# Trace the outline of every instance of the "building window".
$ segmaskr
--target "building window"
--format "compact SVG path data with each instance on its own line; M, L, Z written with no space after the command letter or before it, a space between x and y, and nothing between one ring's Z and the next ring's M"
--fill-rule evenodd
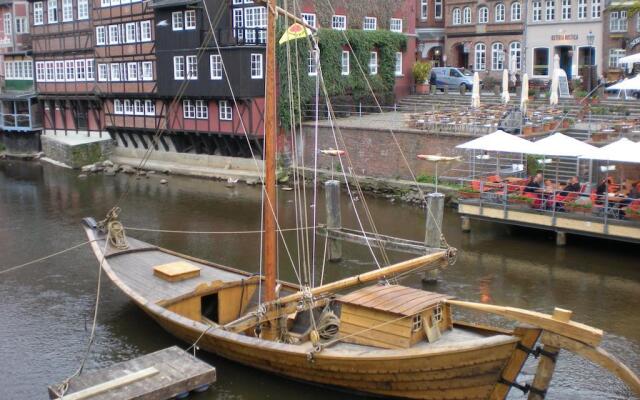
M443 11L443 1L441 0L435 0L434 5L434 9L435 19L439 20L442 19Z
M128 43L135 43L136 41L136 23L127 23L125 26L125 42Z
M55 80L60 82L64 82L65 80L65 70L64 61L55 61Z
M212 54L214 55L210 55L210 71L211 79L214 80L221 80L223 76L222 59L221 55L217 54Z
M54 81L55 79L54 61L48 61L46 63L45 61L46 73L46 80L50 82Z
M245 25L245 38L248 43L257 43L256 42L263 44L266 42L266 23L267 19L265 7L250 7L245 9L244 21Z
M120 33L119 26L117 25L111 25L107 28L109 28L109 44L119 44L120 42Z
M174 56L173 60L174 74L174 79L177 80L184 80L185 78L185 72L184 57L182 56Z
M492 70L504 70L504 47L502 43L498 42L492 44Z
M627 11L612 11L610 14L610 32L626 32L628 27L627 16Z
M89 81L93 81L95 80L94 69L94 59L87 59L86 61L85 59L86 73L86 80Z
M365 15L363 25L363 30L376 30L377 28L377 18L373 17L366 17Z
M191 119L195 118L195 108L194 104L192 100L183 100L183 117L186 119Z
M33 8L34 12L33 17L34 25L41 25L44 23L43 12L43 2L39 1L34 3Z
M96 28L96 45L100 46L101 45L105 45L106 43L106 31L104 26L99 26L97 27Z
M506 12L504 3L500 3L496 5L495 10L495 22L504 22L505 20L505 16Z
M461 23L461 10L458 8L454 8L452 14L452 21L453 25L460 25Z
M311 76L316 76L317 74L317 70L318 64L317 66L318 58L318 51L316 50L311 50L309 51L308 64L308 75Z
M533 12L532 13L532 21L537 22L542 20L542 8L541 1L534 1L532 7Z
M463 24L470 24L471 22L471 8L469 7L465 7L463 10Z
M314 28L316 28L316 14L312 13L302 13L301 15L303 20L310 26Z
M395 55L395 65L394 72L395 76L402 76L403 74L403 53L401 52L396 52Z
M73 21L73 7L72 0L62 0L62 18L63 22Z
M41 82L45 81L45 71L44 62L37 62L35 63L36 73L36 81Z
M108 81L108 68L107 64L98 64L98 81Z
M378 53L374 51L370 52L369 65L369 74L372 75L377 75L378 71Z
M142 101L138 99L137 99L133 101L134 107L134 114L137 115L144 115L144 105Z
M133 115L134 111L133 104L130 99L125 99L124 102L124 113L127 115Z
M233 116L232 112L232 108L227 100L221 100L218 102L219 114L219 119L222 120L228 120L228 121L232 120Z
M489 15L489 11L487 7L480 7L478 10L478 23L480 24L484 24L488 23Z
M561 7L561 19L564 20L570 20L571 18L571 11L572 7L571 0L562 0Z
M86 79L86 75L85 60L75 60L76 72L76 81L83 81Z
M141 63L141 77L143 81L146 81L153 80L153 65L151 61L146 61Z
M138 79L138 64L134 62L135 63L127 63L127 80L130 81L137 81Z
M5 35L10 36L12 33L12 14L10 13L5 13L3 16L3 30Z
M545 10L546 14L545 17L546 21L551 21L555 20L555 1L553 0L546 0L545 6Z
M548 76L549 64L549 48L533 48L533 75Z
M153 100L145 100L145 115L150 116L154 116L155 114L155 104Z
M114 99L113 102L114 114L123 114L123 107L122 102L118 99Z
M428 0L421 0L420 7L420 12L421 18L422 20L426 20L428 17Z
M350 75L350 55L349 51L342 51L341 62L341 75L346 76Z
M208 119L208 104L206 100L196 100L195 103L196 115L196 119Z
M233 27L234 37L241 40L244 36L243 24L244 18L243 10L240 8L235 8L237 9L233 9Z
M185 19L185 30L192 30L196 29L196 14L195 10L187 10L184 15Z
M187 79L190 80L197 80L198 78L198 73L197 56L193 55L189 56L186 56L186 65Z
M477 43L475 46L474 63L474 71L484 71L486 68L486 48L485 44L481 43Z
M390 21L390 31L395 32L399 32L400 34L403 30L403 20L399 18L391 18Z
M600 18L601 16L601 5L600 0L592 0L591 5L591 18Z
M151 22L147 20L148 21L141 21L140 23L141 41L143 42L147 42L152 40L151 33Z
M515 69L515 71L519 71L521 68L521 42L512 42L509 46L509 69Z
M88 0L78 0L77 5L78 20L84 20L89 18L89 13Z
M578 0L578 19L586 19L587 17L587 0Z
M48 23L55 23L58 21L57 6L57 0L49 0L48 3Z
M511 4L511 21L520 21L521 19L521 5L519 2L515 2Z
M346 16L342 15L333 15L332 18L332 29L337 30L345 30L346 28Z
M608 62L609 68L620 68L619 60L626 55L626 50L624 49L610 49L609 52L609 60Z
M251 79L263 79L263 58L262 54L254 54L256 53L252 54L251 53L250 64Z
M121 80L120 65L116 63L112 63L111 65L110 63L110 75L111 81L116 81L116 82Z
M65 63L66 76L66 80L71 82L76 80L76 75L75 62L72 60L66 60Z
M172 12L172 30L174 31L183 30L184 28L183 13L180 11L176 12Z

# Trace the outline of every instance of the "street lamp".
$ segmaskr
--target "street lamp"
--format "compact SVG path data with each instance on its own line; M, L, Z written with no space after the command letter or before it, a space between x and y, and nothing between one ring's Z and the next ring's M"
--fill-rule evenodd
M593 90L593 66L594 68L593 61L593 47L595 40L595 36L591 30L587 35L587 41L589 48L588 61L587 65L588 73L588 92L592 92L590 91Z

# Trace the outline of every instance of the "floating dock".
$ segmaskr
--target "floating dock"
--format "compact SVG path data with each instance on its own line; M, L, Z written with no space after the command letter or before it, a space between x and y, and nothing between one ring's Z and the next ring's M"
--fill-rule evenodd
M216 379L216 372L215 368L191 355L178 347L174 346L135 359L115 364L107 368L88 372L72 378L63 397L66 400L80 400L84 399L101 400L165 400L194 391L205 391ZM50 399L59 399L58 385L53 385L48 387Z

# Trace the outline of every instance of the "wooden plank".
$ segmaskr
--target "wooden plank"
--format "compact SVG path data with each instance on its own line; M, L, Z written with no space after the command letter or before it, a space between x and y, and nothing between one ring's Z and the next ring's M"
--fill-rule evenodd
M596 347L601 341L603 336L603 331L577 322L556 320L550 315L522 309L469 302L457 300L445 300L448 304L469 309L498 315L524 323L530 324L548 331L562 335Z
M145 369L131 373L121 377L84 389L68 395L63 396L65 400L81 400L89 398L110 390L115 389L152 376L160 372L154 367L150 367Z
M521 349L516 348L508 362L504 368L501 375L504 380L510 382L515 382L516 379L529 355L529 354ZM519 344L527 348L533 348L541 333L541 329L525 327L516 327L513 335L521 337ZM503 383L498 382L491 393L491 400L500 400L505 399L511 387Z

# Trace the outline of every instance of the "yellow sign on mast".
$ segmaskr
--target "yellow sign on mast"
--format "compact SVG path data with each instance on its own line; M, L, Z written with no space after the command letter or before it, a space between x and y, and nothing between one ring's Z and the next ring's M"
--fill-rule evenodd
M306 37L311 34L311 30L302 26L300 23L293 23L282 36L279 41L280 46L281 45L289 41L298 39Z

